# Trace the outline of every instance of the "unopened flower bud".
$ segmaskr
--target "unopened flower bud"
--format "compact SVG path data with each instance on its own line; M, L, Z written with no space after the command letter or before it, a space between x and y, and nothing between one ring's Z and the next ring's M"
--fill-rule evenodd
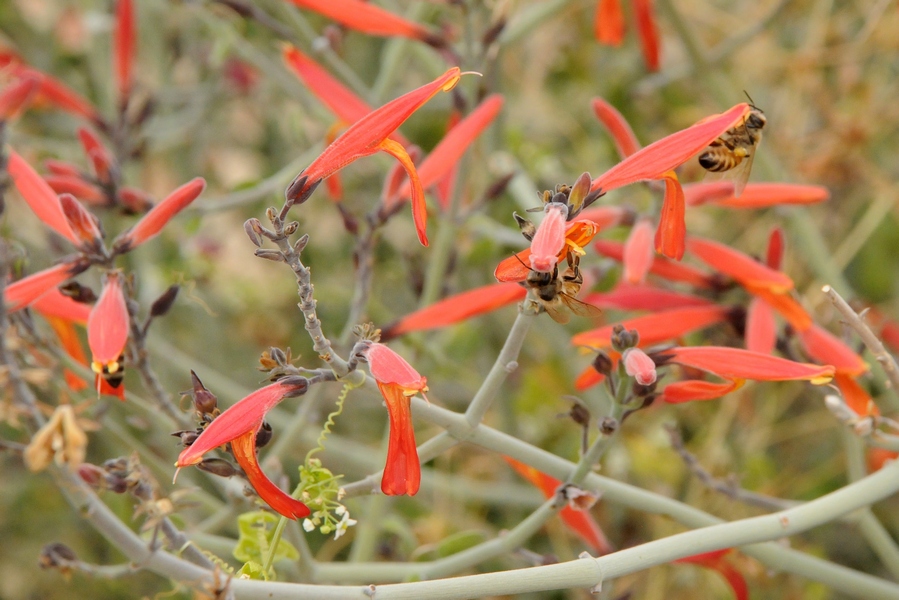
M99 489L103 486L103 481L106 475L105 471L98 466L88 463L83 463L77 468L77 473L80 478L91 487L95 489Z
M181 444L185 447L192 445L195 440L199 437L199 432L196 430L182 430L171 433L171 435L180 439Z
M251 242L256 246L262 248L262 241L258 230L261 230L261 224L257 218L250 218L244 224L244 230Z
M627 331L622 324L618 324L613 327L613 332L611 338L611 342L613 349L622 353L629 348L635 347L639 341L639 336L636 330Z
M70 565L78 560L77 556L73 550L64 544L58 542L45 545L40 552L39 561L39 566L43 569L54 568L58 568L66 571L70 570Z
M613 362L609 355L602 351L599 351L592 364L593 368L599 373L605 376L609 376L611 374L613 366Z
M155 300L151 306L150 313L151 317L159 317L164 315L169 311L175 300L179 291L179 285L173 284L160 296Z
M569 412L569 415L576 424L583 426L590 424L591 416L587 407L580 402L575 402Z
M601 433L605 435L611 435L617 430L619 426L619 422L615 419L611 417L604 417L599 423L599 428Z
M536 227L533 222L517 214L517 212L513 212L513 216L521 231L526 240L531 242L536 232Z
M648 386L654 383L657 379L656 366L652 359L642 350L638 348L628 348L623 355L623 359L626 373L630 376L634 377L637 383L643 386Z
M206 388L193 370L191 370L191 376L193 388L192 393L193 404L197 412L201 415L212 413L217 408L217 397Z
M218 458L205 458L196 465L199 469L217 476L228 478L238 473L238 471L231 463L224 459Z

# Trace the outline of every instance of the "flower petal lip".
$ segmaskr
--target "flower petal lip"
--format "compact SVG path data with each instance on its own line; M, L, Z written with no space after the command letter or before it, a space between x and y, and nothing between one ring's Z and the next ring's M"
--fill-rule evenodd
M655 357L657 364L674 363L706 371L727 379L748 379L768 381L799 380L807 380L816 385L827 383L833 378L835 371L834 367L829 365L824 366L797 362L761 353L736 348L712 346L676 347L664 351Z
M665 190L659 222L655 238L655 246L658 253L678 261L682 258L685 251L685 243L686 233L684 196L683 191L676 175L672 170L664 178Z
M711 300L690 294L665 289L645 284L632 285L620 281L617 286L608 292L594 292L583 298L584 302L603 308L623 310L645 310L656 311L694 306L709 306L713 304Z
M7 163L7 170L19 192L32 210L42 222L77 246L81 241L70 228L57 195L32 167L19 155L14 151L10 151Z
M61 263L6 285L3 294L3 301L7 311L12 312L30 305L68 279L87 269L90 263L78 260Z
M414 495L419 491L421 477L419 461L412 422L409 397L405 395L404 387L396 383L386 383L378 381L378 386L387 406L390 424L387 457L381 483L381 491L387 495Z
M231 440L231 447L234 457L245 473L249 482L263 500L281 515L294 520L308 516L312 511L303 503L293 498L275 485L263 472L258 462L255 443L258 427Z
M107 274L101 294L89 316L87 325L89 346L92 352L94 362L99 364L100 368L117 361L124 351L127 342L129 330L129 316L121 280L122 276L119 272L114 271Z
M34 310L49 318L57 318L65 321L86 324L92 307L87 304L79 302L60 292L58 288L53 287L46 293L42 295L31 304Z
M386 384L397 384L407 391L427 391L426 378L420 375L409 363L393 350L381 343L371 343L365 352L371 374L378 382Z
M66 175L54 174L44 176L44 180L56 194L68 193L89 204L95 205L104 202L106 198L103 191L98 187L78 177Z
M854 377L861 375L869 370L867 363L843 341L825 329L817 325L813 325L806 330L799 332L798 335L808 355L814 360L834 366L837 373Z
M770 355L776 347L777 335L777 327L772 308L762 298L753 298L747 311L745 334L746 349Z
M124 105L131 91L133 81L133 68L136 45L135 18L132 0L118 0L116 4L116 24L113 34L113 51L114 69L120 102Z
M435 44L438 38L423 26L403 18L372 4L358 0L290 0L294 5L314 11L340 23L348 28L372 35L383 36L400 36Z
M24 111L39 89L40 83L37 78L30 76L25 76L5 87L0 94L0 122L10 120L15 118Z
M111 154L103 145L97 136L89 129L81 126L78 130L78 136L86 155L92 163L94 173L99 180L104 182L109 181L111 176L110 172L113 168L114 160Z
M691 253L716 270L729 276L745 287L766 289L774 293L783 293L793 289L794 284L791 278L780 271L776 271L757 261L751 257L724 244L706 239L691 237L686 244Z
M494 310L525 298L528 291L516 283L508 282L487 285L446 298L422 309L409 314L382 330L381 339L384 341L414 331L430 330L445 327Z
M654 252L652 244L652 226L649 220L641 219L632 229L625 244L624 253L624 280L631 284L638 284L645 280L654 257Z
M173 191L170 195L156 205L131 228L119 235L114 242L114 248L117 253L126 252L156 236L167 223L179 212L185 208L201 194L207 185L203 177L197 177Z
M592 182L591 191L600 191L604 193L638 181L657 179L685 162L742 119L750 111L750 106L742 102L723 113L703 120L686 129L679 131L641 149L623 160Z
M249 432L255 432L270 409L286 398L305 393L309 382L303 377L287 377L253 392L224 411L209 424L191 445L182 451L177 459L176 466L183 467L197 464L206 452L223 445Z
M627 330L636 329L640 335L640 346L644 347L679 337L693 331L707 327L727 320L731 312L731 308L714 305L671 309L622 321L620 323ZM571 340L572 345L601 349L610 347L613 330L616 324L612 324L577 334Z
M592 104L595 115L608 130L622 159L627 157L638 151L641 146L632 129L621 113L605 100L597 97L593 99Z

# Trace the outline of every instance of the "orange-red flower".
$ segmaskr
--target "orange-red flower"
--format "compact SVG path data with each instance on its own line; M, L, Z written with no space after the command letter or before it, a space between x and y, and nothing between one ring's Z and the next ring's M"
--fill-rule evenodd
M501 307L524 299L527 293L526 289L516 283L508 282L487 285L445 298L431 305L405 316L382 331L382 340L390 339L409 332L436 329L460 322L481 314L489 312Z
M714 570L720 573L727 581L734 593L735 600L749 600L749 592L747 584L742 574L730 563L725 558L734 550L729 548L700 554L676 560L673 562L684 564L694 564Z
M85 154L91 162L95 176L99 181L104 182L110 181L114 162L112 155L103 145L94 133L90 130L81 126L78 130L78 135Z
M829 191L822 186L781 183L748 183L739 197L734 196L734 182L726 181L690 184L683 186L686 203L690 207L708 204L732 208L762 208L780 205L812 204L828 200L830 196Z
M102 234L97 218L92 214L71 194L60 194L58 199L71 230L79 240L78 247L85 251L99 250L102 245Z
M3 299L7 311L12 312L26 307L34 303L66 280L85 270L88 265L81 261L67 261L28 276L7 285L4 290Z
M398 16L375 5L361 0L290 0L294 5L314 11L342 24L348 28L372 35L381 36L398 36L422 41L433 44L438 43L440 39L423 26Z
M668 403L681 403L693 401L702 401L720 398L740 388L746 382L741 379L727 381L723 383L719 383L690 379L667 384L662 391L661 398Z
M685 207L683 191L673 170L709 145L714 140L745 118L751 108L747 103L740 103L722 114L707 118L688 128L668 136L630 155L591 183L591 192L604 193L643 180L665 180L665 193L659 225L656 234L656 250L666 256L679 260L683 255L685 230L684 219Z
M570 506L566 506L560 510L559 515L567 527L585 542L590 545L599 556L609 553L614 549L598 524L587 510L576 510ZM519 474L540 490L547 500L555 495L562 482L534 468L507 456L503 456L504 460Z
M623 260L624 270L624 280L631 284L643 283L652 265L654 257L652 242L652 226L649 220L641 219L632 229L625 244Z
M322 180L359 158L383 151L395 157L406 169L412 188L412 211L419 239L423 245L428 246L426 234L427 212L423 190L413 163L406 150L399 143L388 138L410 115L440 91L450 91L458 82L461 75L459 68L452 68L439 78L388 103L357 121L323 151L321 155L295 178L288 188L286 194L288 201L292 204L305 202Z
M556 264L564 259L569 250L576 254L584 254L583 247L590 242L599 230L598 226L591 220L578 219L569 223L565 235L565 243L556 257ZM500 262L494 273L496 279L501 282L518 282L523 281L528 277L530 260L532 249L528 248Z
M95 122L101 122L99 114L94 106L82 96L58 80L43 72L28 66L17 60L13 60L10 64L10 71L13 76L22 79L26 78L36 80L38 84L38 88L33 99L36 104L48 104L59 109Z
M204 453L230 442L233 455L246 474L250 483L262 499L281 515L291 519L303 518L312 512L306 505L288 495L274 484L263 472L258 462L255 445L256 436L266 413L285 398L294 397L304 394L308 388L308 380L302 377L295 376L285 378L255 391L224 411L209 424L191 445L181 452L176 463L179 468L194 465L200 462Z
M387 459L381 482L381 490L386 495L416 495L420 485L420 467L411 416L410 397L427 391L427 379L423 377L400 356L388 347L379 343L371 343L364 352L372 376L376 381L387 406L390 424Z
M700 289L713 289L716 285L714 276L692 266L676 262L660 256L655 256L649 268L649 273L653 274L671 281L686 283ZM624 258L624 244L608 240L597 240L594 244L594 248L601 254L622 262Z
M632 0L632 6L637 24L637 31L646 68L650 71L658 71L660 63L660 38L652 0ZM625 22L620 0L598 0L594 23L594 31L597 41L605 45L620 46L624 38Z
M71 230L56 193L24 159L14 151L10 151L7 164L7 170L20 194L32 210L42 222L77 246L80 242L79 238Z
M623 159L638 151L642 147L632 129L621 113L605 100L598 97L593 99L592 104L595 114L602 124L609 130L620 156Z
M93 355L91 367L96 375L96 385L98 392L112 394L124 400L124 389L123 382L124 370L123 357L129 330L129 315L119 272L114 271L107 274L101 294L89 315L87 329L89 346Z
M120 253L128 251L152 238L179 212L185 208L199 196L205 188L206 183L203 178L197 177L176 189L163 200L156 205L133 226L119 235L113 245L116 252Z
M39 88L39 82L37 78L27 76L21 78L6 86L0 93L0 122L7 121L15 118L25 109L36 93Z
M637 330L640 336L639 345L645 347L680 337L689 333L727 320L731 309L714 305L670 309L626 320L619 323L627 330ZM611 339L615 325L609 325L577 334L572 339L572 344L597 349L607 348L611 346Z
M133 75L133 67L136 44L135 17L131 0L118 0L116 7L116 24L113 35L114 39L113 50L114 71L120 102L124 107L131 90Z
M834 367L829 365L824 366L805 363L800 363L769 355L737 348L708 346L675 347L662 351L655 358L658 365L674 363L712 373L726 379L750 379L764 381L807 380L816 385L827 383L833 378L835 371Z
M619 282L615 288L608 292L595 292L587 295L583 301L601 308L606 308L622 310L642 310L657 311L669 309L713 305L712 301L702 297L643 284L634 285L623 282Z
M558 262L558 258L566 247L566 220L568 212L568 206L561 203L551 202L544 206L545 215L531 241L529 261L532 269L538 272L552 272Z

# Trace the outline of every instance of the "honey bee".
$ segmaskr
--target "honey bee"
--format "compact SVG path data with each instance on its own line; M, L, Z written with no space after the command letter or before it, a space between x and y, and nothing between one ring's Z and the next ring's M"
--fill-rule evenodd
M536 301L545 312L555 321L562 324L568 323L570 319L569 315L565 308L576 315L593 318L598 316L603 312L598 307L580 301L576 297L583 283L583 277L579 269L579 257L569 252L567 256L568 268L560 275L557 264L551 273L531 270L524 282L525 287L534 291Z
M762 131L766 124L766 118L763 112L751 104L751 110L741 123L727 131L711 143L708 147L699 157L699 164L716 178L730 178L734 183L734 196L740 196L748 180L756 149L761 141Z

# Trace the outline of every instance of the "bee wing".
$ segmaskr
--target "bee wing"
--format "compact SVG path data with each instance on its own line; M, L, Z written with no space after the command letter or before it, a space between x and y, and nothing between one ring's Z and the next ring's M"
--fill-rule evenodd
M560 292L560 296L552 301L543 303L542 306L546 313L556 322L562 324L567 324L570 320L570 316L564 309L564 305L559 300L565 301L568 297Z
M602 314L602 310L595 306L584 302L564 292L560 292L560 297L561 299L571 312L579 316L590 318L597 318Z
M740 163L731 169L716 172L710 171L706 171L703 180L705 182L728 181L732 182L734 187L734 196L739 197L742 193L749 178L755 153L755 148L748 148L748 155L742 159Z

